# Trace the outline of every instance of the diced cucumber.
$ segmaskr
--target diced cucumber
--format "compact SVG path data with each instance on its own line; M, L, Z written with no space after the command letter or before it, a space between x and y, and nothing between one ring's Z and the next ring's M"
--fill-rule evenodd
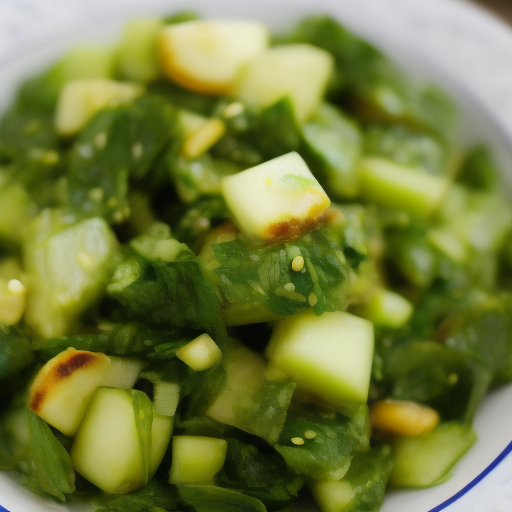
M297 385L316 394L322 398L335 403L354 402L366 402L368 395L374 343L373 326L369 321L344 312L329 312L317 317L313 311L305 312L277 322L265 353L273 365L297 382Z
M21 319L25 310L26 304L26 289L23 283L22 270L19 261L14 258L6 258L0 262L0 322L5 326L16 325Z
M159 18L147 18L128 21L125 25L122 33L120 45L118 51L118 65L120 75L127 80L145 83L151 82L158 78L160 74L160 66L158 61L157 46L158 35L164 24L163 20Z
M115 73L115 49L107 45L88 45L76 47L69 52L59 61L55 65L50 72L61 86L70 81L82 79L107 78L113 78Z
M76 471L103 491L114 494L124 494L142 486L145 480L141 445L137 430L134 407L130 390L111 388L99 388L93 396L76 436L71 451L71 460ZM172 434L173 418L159 415L154 412L151 432L150 477L156 471L165 453Z
M33 328L37 335L46 338L62 336L85 309L97 300L103 292L109 279L113 258L117 251L117 238L105 221L99 218L87 219L69 227L69 222L75 219L64 216L59 211L45 210L29 224L24 237L23 253L29 291L27 297L26 320L28 325Z
M193 484L208 484L212 483L215 476L223 466L227 451L227 442L223 439L195 436L181 435L179 436L174 436L172 443L172 462L169 480L171 484L178 484L182 483Z
M146 363L138 359L121 357L110 357L111 365L104 380L101 385L104 387L131 389L137 380L140 373Z
M55 124L58 133L63 136L72 136L79 132L96 112L110 104L129 102L144 92L144 88L139 84L102 79L82 79L66 83L60 93L56 109Z
M252 395L264 385L265 377L267 366L264 359L258 354L240 344L237 343L232 346L230 346L223 359L223 365L226 371L227 377L226 386L210 406L206 414L210 417L222 423L244 429L244 425L240 423L233 409L237 402Z
M235 326L270 322L278 320L282 317L273 313L269 310L263 304L255 307L250 304L241 306L235 305L222 309L222 316L224 323L228 326Z
M242 66L264 52L267 48L269 36L267 28L259 22L232 20L194 20L186 22L168 25L161 31L158 44L161 65L166 76L186 89L201 93L220 95L229 94Z
M105 354L68 349L47 362L39 372L31 386L29 402L30 408L40 416L48 423L68 436L72 436L76 433L91 398L96 389L101 386L110 369L111 363L109 358Z
M176 356L191 368L196 371L202 371L212 367L219 363L222 358L222 353L217 345L209 335L205 333L196 338L180 349L176 351Z
M438 228L433 228L428 231L427 236L428 241L442 253L451 260L456 263L460 263L462 264L466 262L468 257L468 249L467 247L454 232L449 229L440 227Z
M270 240L295 236L313 229L330 204L330 200L302 158L297 153L292 152L236 174L222 179L222 194L238 225L245 234L255 240Z
M311 486L312 493L316 501L322 512L343 512L345 508L354 498L355 494L351 484L348 482L342 480L336 481L333 480L316 483Z
M10 183L0 188L0 242L4 245L10 246L18 244L21 237L22 229L30 217L33 202L23 186L18 183Z
M369 303L364 309L364 317L372 321L375 325L383 327L398 328L402 327L409 319L413 311L413 305L406 299L402 296L394 292L380 288L374 293Z
M392 454L393 468L390 479L392 485L400 487L427 487L439 484L447 478L451 469L473 444L476 439L476 435L471 426L454 423L445 423L439 425L430 433L422 437L401 437L396 439L393 445Z
M333 71L334 61L331 54L317 47L306 44L293 44L273 47L263 54L249 62L240 75L234 90L234 95L246 103L264 107L272 104L287 95L291 98L297 120L301 122L305 121L315 112L323 98L327 84Z
M445 195L449 185L449 180L444 177L432 175L422 170L394 163L385 159L368 157L361 160L359 164L359 171L361 175L361 196L368 201L381 205L403 210L409 213L423 217L428 217L438 208Z

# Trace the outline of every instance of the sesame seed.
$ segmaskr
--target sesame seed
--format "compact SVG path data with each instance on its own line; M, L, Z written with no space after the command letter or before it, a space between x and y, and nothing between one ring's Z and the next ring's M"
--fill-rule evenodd
M205 217L200 217L198 220L198 226L202 229L209 229L211 225L211 223L209 219Z
M244 111L244 106L242 103L238 102L234 102L230 104L224 109L224 117L229 118L229 117L233 117L239 114Z
M96 202L100 202L103 198L104 194L104 190L100 187L95 187L88 192L88 195L90 199Z
M311 430L306 430L304 434L304 437L307 439L313 439L317 436L316 432L315 432Z
M295 289L295 285L292 283L287 283L284 285L284 289L287 291L294 291Z
M17 279L13 279L9 281L7 286L10 293L18 295L22 294L25 292L25 288L23 284L18 280Z
M299 437L295 437L291 439L291 442L296 445L303 445L304 443L305 442L303 438Z
M141 143L139 142L135 142L137 143L134 143L131 150L133 158L139 158L142 156L143 152L143 147Z
M119 211L117 211L113 213L112 218L115 223L121 223L124 219L123 213Z
M249 256L251 260L255 261L255 262L259 261L259 256L253 253L252 252Z
M107 140L107 136L105 132L99 132L94 138L94 143L97 149L102 149L105 147Z
M295 256L292 262L292 270L296 272L297 272L301 271L304 267L304 258L301 256Z
M107 205L112 208L118 205L118 199L116 197L112 197L108 199Z
M317 304L318 300L317 295L313 292L311 292L308 297L308 301L309 305L313 307L314 306Z
M459 377L458 374L454 373L451 373L448 377L448 383L451 385L455 385L458 381Z
M82 158L87 159L91 157L93 152L92 151L91 147L87 145L82 145L78 147L78 151L80 155Z

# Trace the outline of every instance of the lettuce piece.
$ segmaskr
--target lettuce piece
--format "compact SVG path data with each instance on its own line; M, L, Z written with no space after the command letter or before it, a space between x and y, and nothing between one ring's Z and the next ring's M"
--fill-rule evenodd
M71 151L68 173L68 191L70 207L82 216L102 216L112 223L119 224L129 216L127 193L129 178L139 181L148 175L159 157L171 142L176 127L174 109L162 99L149 96L144 96L127 105L107 108L101 111L88 123L75 142Z
M483 145L477 145L469 150L462 165L460 172L458 176L458 181L473 189L492 192L496 190L499 182L499 172L496 166L489 148Z
M324 103L313 118L304 125L302 129L306 148L305 155L306 160L314 173L325 187L330 198L355 198L359 192L359 177L356 164L362 152L362 136L356 123L344 115L332 105Z
M274 158L299 149L302 141L302 134L295 119L293 107L290 98L286 97L258 112L254 111L242 105L241 110L234 115L229 114L229 106L222 102L217 108L226 126L226 134L212 147L212 155L226 159L244 168L251 167Z
M29 434L29 448L27 461L23 466L25 474L24 484L36 493L50 495L62 502L66 501L66 494L73 493L75 489L75 474L68 454L62 445L53 434L49 426L40 418L35 413L29 412L28 426Z
M23 377L23 373L30 368L34 359L30 341L27 335L20 328L12 326L7 327L0 324L0 396L10 393L17 387L25 384Z
M478 405L487 391L495 373L479 358L469 352L462 352L436 342L429 341L423 342L411 340L393 345L382 353L384 378L390 387L389 397L400 400L409 400L426 404L436 409L445 420L471 421Z
M225 335L225 328L220 316L220 305L219 300L211 284L206 278L196 257L187 247L164 233L145 235L132 240L107 289L109 295L121 304L123 317L143 323L151 328L164 329L175 329L191 335L208 332L219 345Z
M335 311L346 307L344 291L349 266L340 246L334 244L322 230L315 230L297 241L288 243L277 243L265 246L253 244L238 236L232 241L210 244L214 259L208 263L209 272L222 298L224 308L236 306L250 310L257 307L263 307L275 315L292 315L313 306L315 313L319 315L326 311ZM298 255L304 259L303 271L292 271L292 260Z
M288 466L297 472L318 479L339 479L338 473L344 471L356 452L368 450L370 431L366 405L362 405L346 411L347 414L337 413L324 414L316 411L291 411L288 416L278 442L275 448L284 458Z
M201 485L182 485L177 486L180 497L183 502L188 505L194 507L196 512L266 512L266 509L262 502L255 498L245 495L238 491L213 486Z
M383 157L401 164L416 168L420 168L433 174L440 175L446 174L450 175L453 171L454 164L452 151L448 144L437 137L416 131L403 124L390 125L380 124L371 124L364 134L364 151L367 155Z
M266 505L272 509L284 507L290 500L296 497L303 484L302 479L293 471L287 467L282 457L272 450L268 449L260 449L255 445L231 438L228 442L227 454L222 471L218 477L218 484L224 487L242 490L246 494L260 500Z

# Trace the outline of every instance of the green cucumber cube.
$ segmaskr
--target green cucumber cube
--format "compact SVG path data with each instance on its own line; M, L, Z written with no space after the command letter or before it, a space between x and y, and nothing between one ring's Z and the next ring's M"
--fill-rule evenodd
M476 435L471 426L454 423L439 424L431 433L421 437L398 437L393 444L392 455L393 468L390 478L390 484L399 487L427 487L439 484L446 480L451 469L473 444L476 439Z
M57 104L55 118L55 125L59 134L63 136L71 136L77 134L98 111L110 104L128 102L139 96L144 92L144 88L138 84L127 82L121 82L105 79L81 79L66 83L60 92Z
M64 335L80 314L98 299L104 291L110 277L112 261L118 247L117 238L107 223L102 218L91 218L70 226L66 217L57 211L45 210L29 224L24 238L23 253L29 291L27 297L26 322L40 336L44 338L58 337Z
M135 420L134 408L130 390L111 388L99 388L93 396L75 438L71 451L71 459L75 470L92 483L104 491L113 494L123 494L141 487L144 483L144 471L142 451ZM155 473L167 449L173 431L173 418L162 416L154 411L151 433L150 477Z
M343 512L354 498L355 494L352 486L349 482L341 480L337 481L334 480L330 481L325 481L316 483L311 486L311 490L316 502L320 508L322 512Z
M322 49L306 44L293 44L272 47L260 56L249 62L241 73L234 91L234 95L246 103L263 107L268 106L288 95L292 101L296 117L299 122L305 121L315 112L323 98L326 88L334 67L334 61L332 55Z
M171 484L208 484L212 483L215 476L223 467L227 451L227 441L223 439L197 436L181 435L173 437L172 448L172 462L169 480Z
M402 327L409 319L413 311L413 305L404 297L394 292L383 289L378 289L373 295L370 301L366 306L364 310L364 316L370 320L375 325L382 327L387 327L396 329Z
M330 204L330 200L299 154L292 152L244 171L222 179L222 193L235 221L243 232L252 239L269 241L282 238L289 238L311 230L315 227Z
M191 368L196 371L202 371L212 367L219 363L222 358L222 353L217 345L209 335L205 333L196 338L180 349L176 351L176 356Z
M277 322L266 351L267 356L273 365L294 380L298 386L316 394L320 397L334 403L365 402L368 397L374 342L373 324L369 321L345 312L329 312L317 317L313 311L308 311Z
M151 82L158 78L160 74L160 67L157 52L157 40L161 29L164 25L163 19L157 18L147 18L128 21L124 27L118 52L118 61L119 73L127 80L145 83Z
M398 164L382 158L367 158L362 159L359 164L362 197L368 201L384 206L398 209L422 217L428 217L439 207L448 189L450 182L447 178L430 174L422 170Z

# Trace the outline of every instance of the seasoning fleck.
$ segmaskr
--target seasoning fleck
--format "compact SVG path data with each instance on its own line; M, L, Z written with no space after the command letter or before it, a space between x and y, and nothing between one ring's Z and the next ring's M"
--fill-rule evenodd
M137 158L137 159L141 157L143 153L143 147L141 143L139 142L135 142L137 143L134 143L131 150L133 158Z
M306 430L304 434L304 437L307 439L313 439L317 436L316 432L315 432L311 430Z
M313 307L314 306L317 304L318 300L317 295L313 292L311 292L308 297L308 301L309 305Z
M304 258L301 256L297 256L293 259L292 264L292 270L296 272L297 272L301 271L304 267Z
M291 439L291 442L296 445L303 445L304 443L305 442L303 438L299 437L295 437Z

